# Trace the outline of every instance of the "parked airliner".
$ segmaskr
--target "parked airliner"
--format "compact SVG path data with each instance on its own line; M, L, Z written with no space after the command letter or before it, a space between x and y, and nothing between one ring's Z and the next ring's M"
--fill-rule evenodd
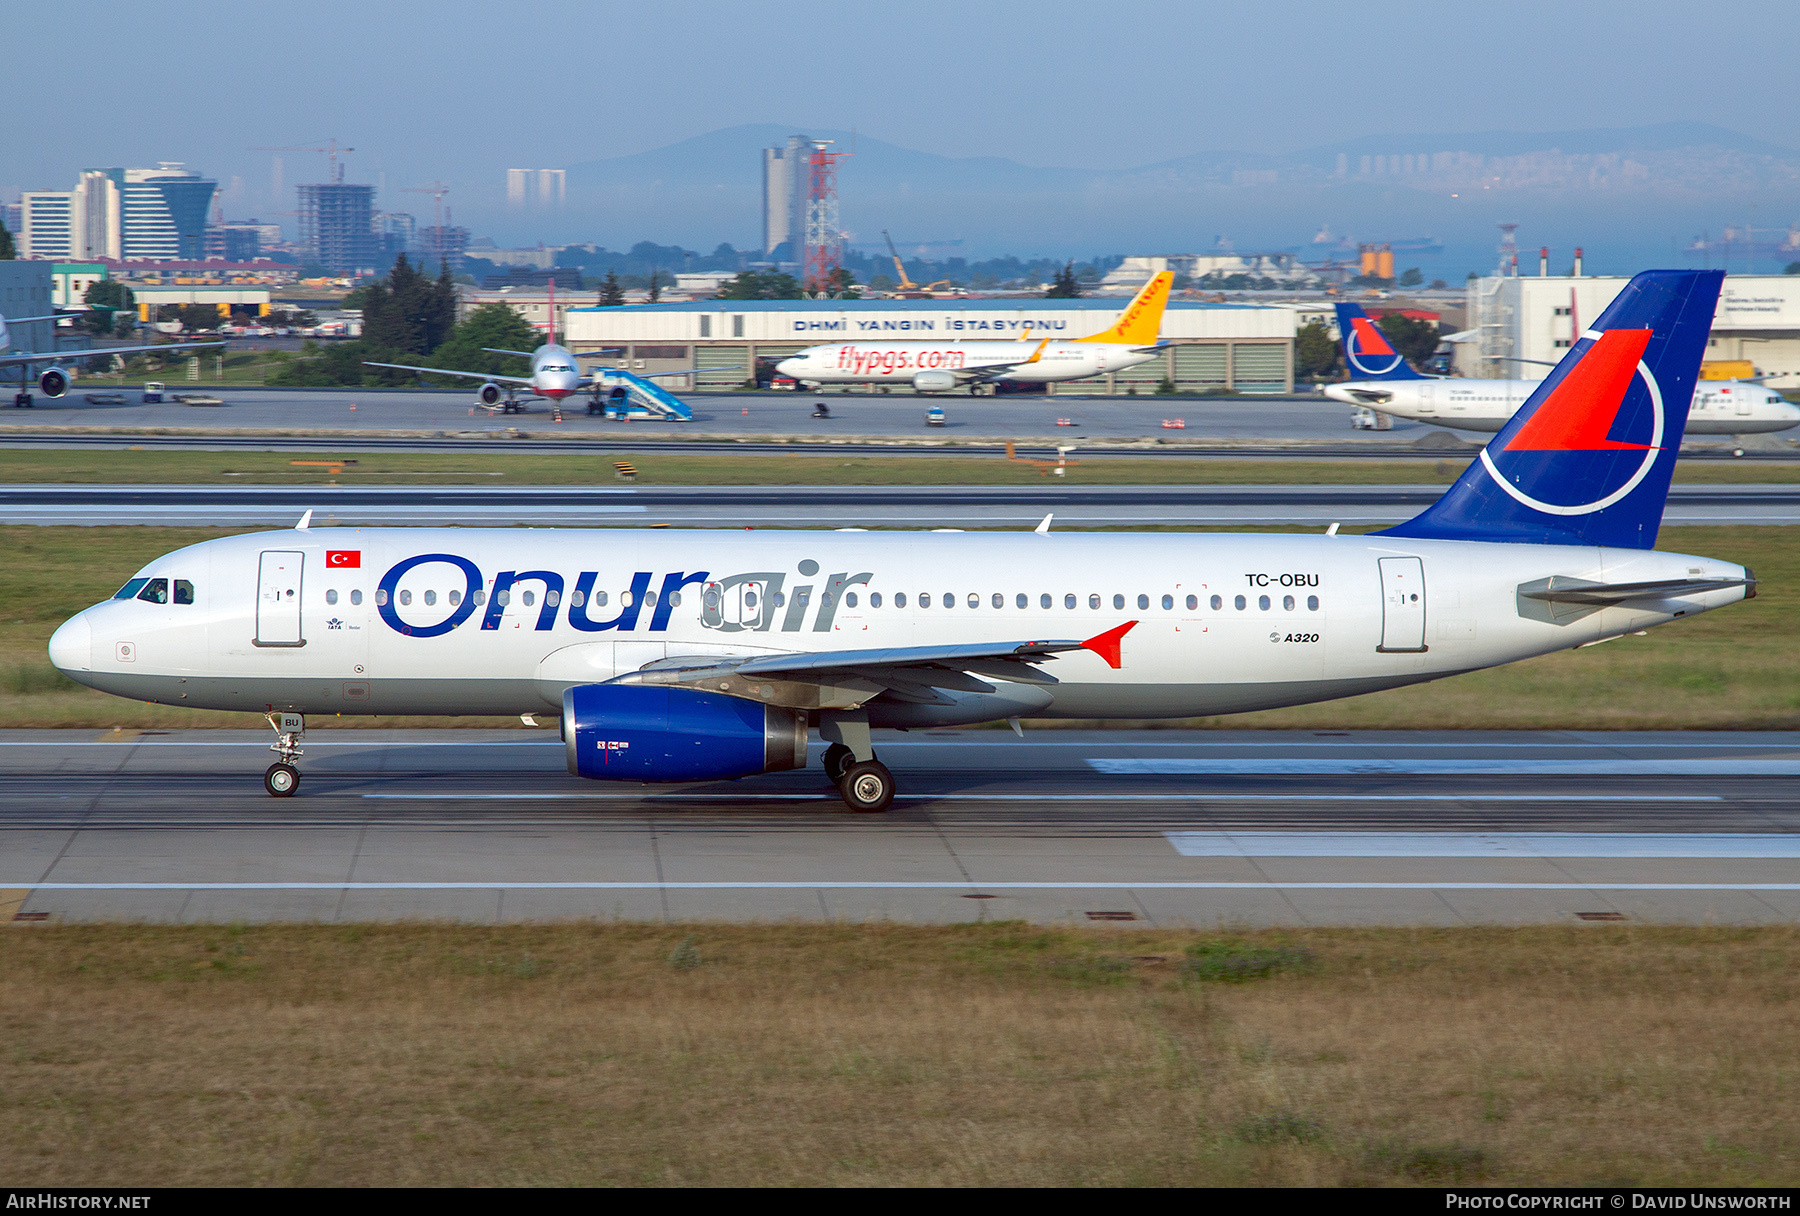
M1410 420L1487 433L1498 432L1542 382L1537 380L1430 377L1417 373L1395 349L1359 305L1342 303L1335 305L1346 362L1356 379L1326 387L1325 394L1334 399ZM1750 381L1699 381L1693 394L1686 429L1689 434L1743 434L1786 430L1800 424L1800 408L1775 391Z
M277 734L267 792L293 794L305 714L559 714L569 771L584 777L638 782L723 780L805 766L810 725L829 743L822 764L851 809L879 811L893 798L894 778L875 753L870 730L1043 717L1180 717L1294 705L1412 684L1612 639L1751 598L1757 582L1742 564L1653 550L1722 272L1652 271L1637 275L1446 494L1414 520L1375 534L1082 534L811 531L307 528L209 540L148 562L109 600L73 616L49 642L53 664L80 683L138 701L265 713Z
M555 283L548 284L548 341L531 352L483 347L487 353L514 355L530 360L531 373L524 377L368 361L364 365L482 380L476 399L483 408L509 414L522 411L521 392L551 401L559 415L562 400L584 391L593 395L589 413L599 412L602 391L609 385L621 386L636 394L651 414L667 420L690 421L691 413L686 405L653 381L656 376L691 375L689 371L640 375L600 368L584 375L573 352L556 343L555 320Z
M795 380L797 386L840 384L907 384L919 392L946 392L965 387L977 394L996 382L1027 383L1061 382L1124 370L1145 363L1168 348L1158 344L1158 335L1174 274L1163 272L1154 275L1130 302L1112 327L1090 336L1070 340L1021 338L1012 340L839 342L810 347L776 364L778 372Z
M104 347L86 351L19 353L7 353L12 343L7 327L7 318L0 316L0 368L17 366L21 368L20 390L14 397L14 407L32 407L31 393L25 388L32 366L42 364L49 364L37 377L39 391L46 397L54 399L64 396L73 377L61 364L98 356L122 355L153 351L159 352L226 345L218 340L117 347ZM14 324L61 319L53 316L17 317L12 319Z

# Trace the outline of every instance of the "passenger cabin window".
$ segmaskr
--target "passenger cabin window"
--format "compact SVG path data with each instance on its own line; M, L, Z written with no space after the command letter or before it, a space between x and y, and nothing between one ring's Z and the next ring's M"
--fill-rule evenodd
M1247 605L1246 597L1242 595L1238 595L1234 597L1234 605L1235 609L1241 611L1246 609Z
M1040 596L1040 607L1043 609L1050 609L1053 605L1053 598L1049 593L1045 593Z
M1174 596L1166 594L1161 597L1161 608L1166 611L1173 610L1174 606Z
M176 579L174 583L174 603L179 604L186 604L190 605L194 603L194 587L192 582L188 580Z
M150 579L139 593L136 598L143 601L161 604L167 604L169 591L167 578Z
M1115 593L1112 598L1112 605L1115 610L1122 610L1125 606L1125 597L1121 594Z
M1266 611L1270 609L1271 605L1271 601L1270 597L1266 595L1258 596L1258 606L1260 610Z
M882 607L883 598L881 592L872 592L869 597L870 607L878 609Z
M1015 603L1017 608L1022 609L1027 609L1029 602L1029 597L1024 593L1020 593L1016 595Z
M931 597L930 593L919 593L918 598L918 606L923 609L928 609L931 605Z
M1320 604L1319 598L1315 596L1307 596L1307 607L1309 611L1318 611Z
M907 594L902 592L894 594L894 603L897 608L905 608L907 605Z
M1089 599L1089 606L1090 610L1098 610L1101 606L1101 598L1099 594L1090 594Z
M854 592L846 592L844 599L845 606L853 609L858 607L858 595Z
M1223 606L1222 596L1214 595L1210 599L1210 606L1212 610L1217 611L1221 610ZM1193 602L1195 597L1189 596L1189 603L1190 608L1195 606Z
M1077 604L1077 598L1073 593L1065 594L1064 601L1065 609L1074 609Z
M328 605L336 605L338 602L338 592L334 589L328 589L325 594L325 600Z
M1137 598L1137 605L1140 610L1147 610L1150 606L1150 600L1148 595L1143 594L1139 594Z

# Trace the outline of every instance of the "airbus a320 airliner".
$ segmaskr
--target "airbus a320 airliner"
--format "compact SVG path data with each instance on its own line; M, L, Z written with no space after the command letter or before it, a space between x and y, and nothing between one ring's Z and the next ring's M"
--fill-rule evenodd
M812 724L828 744L822 763L853 810L886 808L895 782L873 749L871 729L969 724L1010 718L1209 715L1305 703L1412 684L1618 637L1751 598L1757 583L1741 564L1653 550L1722 273L1652 270L1636 277L1445 495L1416 519L1374 535L1297 535L347 529L299 529L212 540L149 562L114 597L71 618L50 640L52 662L79 683L146 702L265 712L278 735L264 785L272 795L293 794L305 714L559 714L569 770L583 777L644 782L722 780L805 766Z

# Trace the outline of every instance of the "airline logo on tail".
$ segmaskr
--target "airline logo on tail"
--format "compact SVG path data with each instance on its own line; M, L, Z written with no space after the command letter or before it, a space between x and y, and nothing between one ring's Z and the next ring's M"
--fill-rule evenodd
M1173 278L1173 272L1164 271L1154 275L1132 300L1113 327L1107 330L1076 340L1081 342L1114 343L1135 346L1150 346L1157 342L1162 318L1169 296Z
M1369 376L1379 377L1395 372L1405 361L1367 315L1355 315L1347 318L1349 326L1343 334L1346 357L1353 371Z
M1660 385L1642 359L1654 333L1649 329L1619 329L1583 334L1587 347L1572 352L1577 359L1498 452L1490 445L1479 457L1493 480L1514 500L1546 514L1567 516L1591 514L1624 499L1645 479L1663 448L1665 409ZM1552 459L1561 459L1571 474L1553 482L1574 501L1554 502L1526 493L1517 483Z

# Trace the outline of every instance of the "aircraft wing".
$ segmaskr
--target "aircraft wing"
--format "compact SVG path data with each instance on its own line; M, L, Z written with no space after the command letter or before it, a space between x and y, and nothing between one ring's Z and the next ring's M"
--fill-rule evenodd
M650 663L639 671L615 678L618 683L698 687L794 708L855 708L881 695L912 703L951 704L944 691L984 693L995 691L982 675L1016 683L1055 684L1057 679L1037 667L1063 652L1086 649L1095 653L1116 669L1121 664L1120 640L1137 622L1133 621L1086 640L1044 640L795 653L748 657L676 656Z
M497 353L524 357L528 359L532 357L532 352L528 352L495 348L480 348L486 353Z
M993 379L1018 367L1038 362L1050 339L1043 339L1027 358L1000 363L988 364L977 367L953 370L952 374L960 380L972 381L976 380L985 381Z
M0 355L0 366L14 366L22 364L72 362L89 358L113 355L219 346L227 345L223 340L155 344L142 346L97 348L86 351L69 351L45 353Z
M364 365L420 372L464 377L486 381L493 381L530 386L534 383L531 378L445 369L432 368L364 361Z

